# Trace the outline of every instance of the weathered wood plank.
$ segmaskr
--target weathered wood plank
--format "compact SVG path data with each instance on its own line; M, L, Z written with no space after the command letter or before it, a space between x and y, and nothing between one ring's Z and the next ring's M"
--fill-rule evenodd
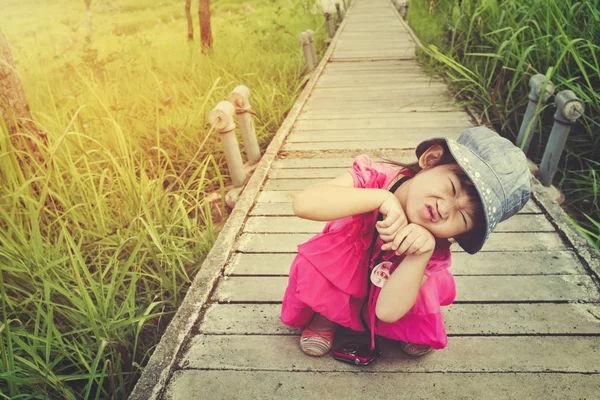
M456 301L461 302L554 302L579 301L596 302L600 300L597 288L588 276L582 275L553 275L493 276L463 276L455 277L457 289ZM220 283L213 297L213 301L224 302L281 302L288 281L288 277L228 277Z
M506 304L456 304L443 308L445 329L449 335L517 335L540 334L562 335L573 334L600 334L600 304ZM299 334L301 330L288 327L280 321L281 304L212 304L207 311L199 328L199 333L210 334Z
M291 142L284 145L283 149L287 151L351 151L360 150L366 152L385 149L402 150L416 147L421 140L405 140L397 139L389 140L357 141L351 141L345 142L337 141L315 142L305 142L297 143ZM457 131L460 132L461 128L457 128Z
M377 398L402 400L475 399L482 400L527 399L562 400L576 397L580 399L594 399L600 391L600 380L598 375L542 373L538 374L464 373L430 373L424 374L396 373L358 374L354 371L343 373L264 371L179 370L175 372L167 390L166 399L172 400L207 399L268 399L303 400L338 400L342 392L344 400L364 400L376 387Z
M449 112L456 111L457 107L450 98L445 98L445 102L437 101L426 103L407 103L402 107L393 108L389 107L381 109L371 106L368 101L349 103L345 104L344 107L337 107L333 111L322 108L312 107L305 107L304 111L299 119L312 119L313 117L322 118L331 116L331 118L352 118L354 115L363 113L368 114L365 118L371 118L371 114L379 112L390 114L424 112ZM346 105L353 108L347 108Z
M374 100L368 101L364 100L342 99L335 100L336 111L347 113L389 112L441 111L450 108L455 109L455 101L448 95L434 95L436 96L414 97L409 97L401 99L385 100ZM307 101L304 111L322 112L327 109L326 107L331 104L332 99L316 99L312 98Z
M407 89L398 89L382 91L368 91L341 93L336 93L336 89L328 88L313 92L311 99L317 99L321 100L328 99L336 100L336 106L338 106L337 101L345 96L347 100L342 100L342 104L346 101L394 101L400 99L405 99L405 102L413 102L418 101L419 97L446 96L450 94L446 87L425 86L416 93L415 90Z
M258 203L291 203L296 195L300 191L280 191L274 192L268 191L264 191L258 198ZM529 201L520 213L541 213L541 211L537 205L533 201ZM293 213L290 214L286 212L284 213L275 213L275 215L292 215ZM269 212L266 214L258 214L254 213L253 215L273 215L273 213ZM255 208L261 205L260 204L256 204ZM291 204L288 209L291 211ZM281 208L280 210L285 210L285 208ZM264 211L268 210L263 208Z
M329 179L337 177L348 171L352 164L352 160L346 167L336 168L317 168L295 169L272 169L268 176L272 179L296 179L329 178Z
M411 126L405 128L402 123L397 123L398 128L382 128L375 126L371 127L366 125L361 128L350 128L352 122L356 122L361 120L347 120L339 122L343 120L333 120L321 124L322 129L318 129L319 124L315 124L312 129L305 124L298 124L298 128L294 129L288 138L288 143L303 143L308 142L315 143L328 142L351 141L358 142L368 140L372 141L389 142L400 140L404 143L415 143L415 147L426 138L422 132L429 131L433 132L436 128L424 120L420 127ZM457 139L462 131L472 126L467 122L446 123L443 128L438 128L438 135L453 139ZM345 126L349 127L344 129L339 129Z
M531 372L555 372L596 373L600 372L600 348L598 344L598 337L454 337L445 350L433 353L420 359L410 359L401 352L398 344L382 339L382 356L367 369L373 372ZM251 370L310 371L357 371L356 366L337 361L330 357L317 358L304 356L298 348L298 336L199 335L194 338L182 362L186 368ZM586 356L565 356L565 348L569 348L569 354Z
M474 255L470 255L464 252L453 252L451 271L455 276L466 275L559 275L587 274L575 255L568 251L528 252L509 252L481 252ZM226 267L226 275L274 275L287 276L291 264L297 253L267 254L254 254L236 253L229 261Z
M407 85L413 85L417 83L427 86L432 83L438 83L442 81L436 80L426 76L414 74L404 74L402 75L382 76L368 77L370 78L356 76L352 77L348 76L338 76L334 79L331 78L319 80L321 81L314 87L321 90L325 89L344 88L348 89L353 88L361 88L373 90L375 89L384 90L391 87L396 88L401 88Z
M487 241L482 250L483 251L533 251L564 250L566 248L559 235L553 232L515 233L494 232ZM305 242L314 235L308 234L242 234L237 243L237 250L242 252L253 253L282 253L295 252L298 244ZM456 251L461 251L458 247Z
M337 57L332 56L331 61L342 62L354 62L363 61L368 62L386 60L411 60L415 59L415 55L409 55L403 56L397 55L393 55L382 57L371 55L359 55L353 56L345 55Z
M330 63L324 68L324 73L340 72L359 71L397 71L402 70L423 71L423 68L415 61L400 61L391 60L387 61L383 61L372 63Z
M336 114L330 116L318 118L310 118L311 120L315 119L323 123L334 120L342 120L351 121L358 124L364 123L371 124L375 121L379 123L385 123L385 125L393 125L400 124L400 127L410 127L413 123L420 124L425 120L431 124L442 125L454 122L471 122L471 117L462 111L440 112L431 111L429 112L405 112L400 114L396 113L356 113L350 116L342 115L335 116ZM302 118L299 122L308 118Z
M401 117L391 118L369 119L307 119L297 121L294 127L294 132L305 131L316 131L326 133L329 131L350 130L359 131L372 130L386 130L380 133L382 137L378 140L390 139L408 134L411 130L415 130L423 128L438 129L440 125L444 126L444 130L448 131L454 128L457 133L453 136L458 137L461 130L466 129L473 126L465 114L455 117L449 114L446 118L442 118L429 120L426 116L430 113L405 113ZM415 140L423 140L428 137L419 131L412 134ZM343 134L337 132L336 136L343 137ZM363 133L361 138L364 139L367 135Z
M364 85L358 86L353 84L351 85L345 85L341 83L335 86L316 86L313 92L314 97L324 93L335 95L346 94L353 97L365 92L385 92L389 91L406 93L405 92L413 91L420 91L427 89L435 91L443 91L447 90L446 85L442 82L437 81L422 79L416 82L412 81L398 82L388 79L387 82L382 82L376 83L367 81Z
M314 168L349 168L353 163L355 157L360 154L356 154L354 157L350 156L345 157L325 158L280 158L274 161L272 165L272 169L291 169ZM388 156L401 162L409 162L417 160L413 149L412 150L400 151ZM376 162L381 162L384 160L376 155L373 154L369 156Z
M308 233L315 234L322 231L326 223L322 221L314 221L293 217L278 216L276 217L251 217L247 219L243 232L254 233ZM524 215L517 215L497 225L496 232L554 232L554 227L542 214L526 214Z
M314 184L327 182L330 178L317 178L313 179L271 179L266 182L262 190L276 191L297 190L302 190L310 185Z
M388 112L384 113L353 113L342 110L325 113L325 111L318 112L318 110L307 111L301 114L298 119L303 120L311 119L312 120L334 120L338 119L353 120L374 120L390 118L394 118L402 120L404 116L411 115L411 116L416 114L422 117L430 116L430 117L439 119L439 122L444 122L444 114L454 114L457 110L455 109L448 111L432 111L418 112L406 110L392 113Z

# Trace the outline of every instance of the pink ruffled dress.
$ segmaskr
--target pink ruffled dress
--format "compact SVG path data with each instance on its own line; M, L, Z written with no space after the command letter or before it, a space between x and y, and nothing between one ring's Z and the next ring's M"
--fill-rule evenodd
M378 209L370 212L328 222L323 231L298 247L298 253L291 266L288 285L283 300L281 315L282 322L292 327L304 327L316 312L341 325L357 331L364 331L360 314L367 295L368 272L376 259L393 262L392 272L405 256L397 256L392 252L381 252L382 240L378 237L375 249L369 261ZM433 254L425 270L426 282L422 285L414 306L399 320L393 323L384 323L375 317L375 306L380 289L372 285L367 306L364 310L371 332L391 339L429 345L435 349L443 349L447 344L447 336L440 307L453 303L456 292L454 279L448 268L451 263L450 243L446 240L438 240ZM387 188L398 174L398 170L386 164L373 163L367 155L361 155L356 158L350 171L356 188ZM411 176L408 172L402 171L404 175Z

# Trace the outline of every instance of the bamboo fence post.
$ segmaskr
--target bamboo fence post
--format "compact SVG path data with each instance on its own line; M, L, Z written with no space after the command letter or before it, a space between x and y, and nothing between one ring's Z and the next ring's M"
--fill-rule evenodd
M328 31L328 35L330 39L334 37L335 33L335 29L334 27L331 13L327 12L325 14L326 23Z
M529 85L531 89L528 97L529 101L526 109L520 129L516 142L517 147L522 148L523 152L527 154L531 141L535 133L538 117L535 113L537 105L540 100L541 91L546 77L542 74L536 74L530 78ZM550 96L554 93L554 86L551 81L547 81L545 92L541 99L542 103L545 103Z
M542 158L538 175L540 182L545 186L550 186L555 173L571 127L575 122L577 118L583 114L584 110L584 104L571 90L563 90L556 95L556 112L554 116L554 122L551 133Z
M314 67L314 63L313 63L311 51L309 46L308 35L306 31L303 31L299 36L299 40L301 44L304 56L306 62L307 68L310 72Z
M244 184L246 177L237 139L235 135L235 123L233 119L233 115L235 111L234 105L227 101L220 101L209 114L209 121L220 135L221 140L223 147L228 168L232 181L234 187L240 187Z
M335 3L336 10L337 14L337 24L340 25L343 19L341 9L339 1L338 3Z
M306 31L308 43L308 45L311 57L312 58L313 68L317 66L318 64L318 60L315 48L314 41L314 32L310 29Z
M235 110L240 128L243 141L249 165L255 164L260 160L261 156L260 150L256 136L254 123L252 119L252 114L254 114L249 103L250 93L249 88L243 85L238 85L229 95L227 100L235 106Z

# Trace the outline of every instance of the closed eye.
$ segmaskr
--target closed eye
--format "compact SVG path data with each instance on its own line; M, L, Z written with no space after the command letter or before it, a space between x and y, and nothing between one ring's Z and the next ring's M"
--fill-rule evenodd
M456 199L456 189L454 184L451 178L450 181L450 182L452 186L453 195ZM459 212L464 221L465 227L468 227L467 221L464 215L464 214L460 209Z

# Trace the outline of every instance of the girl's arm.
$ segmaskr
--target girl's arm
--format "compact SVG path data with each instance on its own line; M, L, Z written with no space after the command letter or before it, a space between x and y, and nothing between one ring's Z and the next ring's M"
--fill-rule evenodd
M392 274L381 290L376 305L375 313L378 319L387 323L392 323L397 321L411 309L415 302L421 286L424 281L424 274L425 270L433 251L433 250L417 255L407 255L401 263Z
M296 216L307 219L319 221L327 221L364 213L372 211L379 208L384 202L394 196L392 193L384 189L358 188L354 188L354 180L351 173L347 172L343 175L330 181L313 185L307 188L295 197L293 203L293 209Z

